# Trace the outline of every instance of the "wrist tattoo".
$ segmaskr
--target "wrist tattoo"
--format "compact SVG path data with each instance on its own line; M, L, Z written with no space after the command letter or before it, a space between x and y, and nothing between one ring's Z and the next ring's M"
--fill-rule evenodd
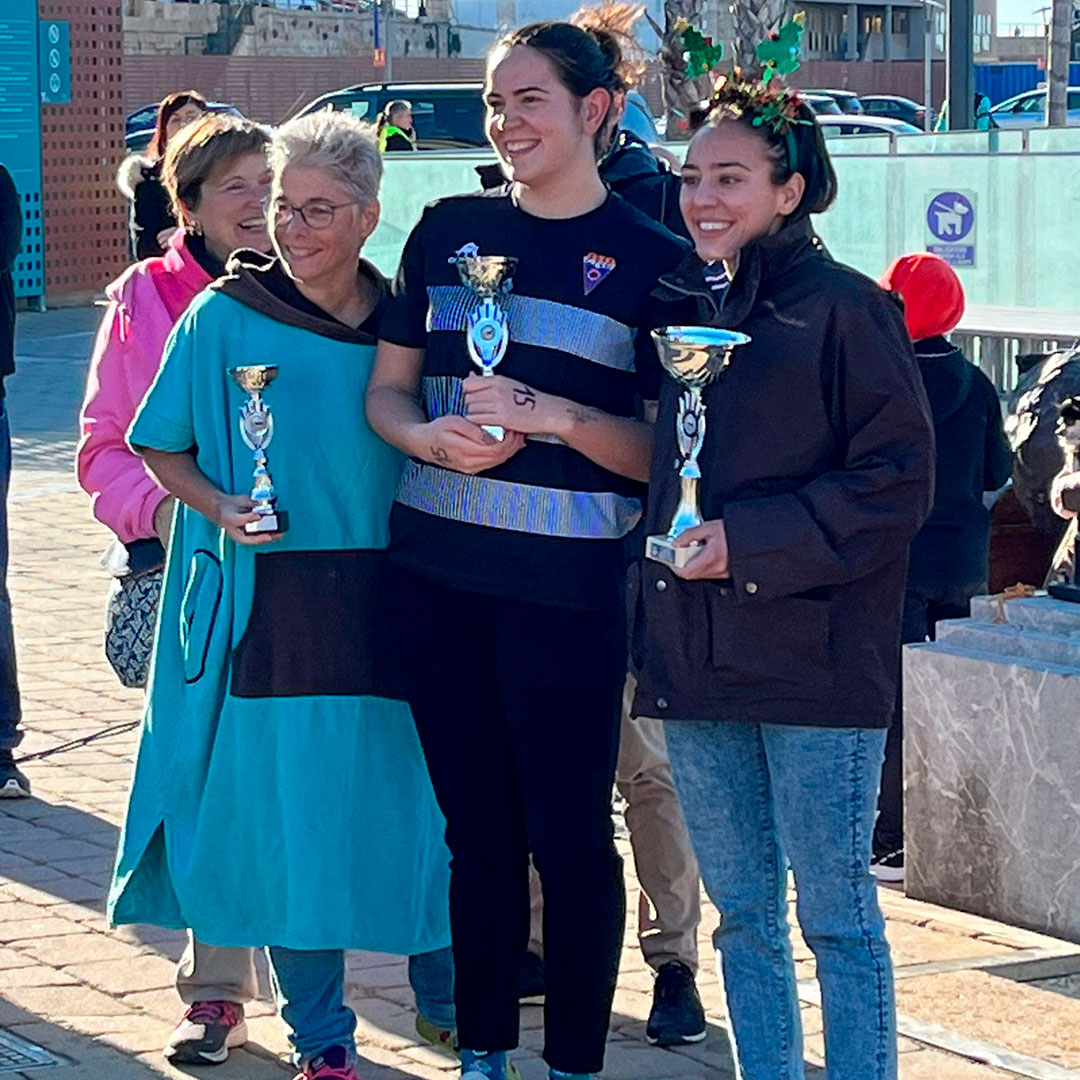
M441 447L434 445L430 447L430 452L435 461L441 464L448 464L450 459L447 451Z
M585 424L598 421L600 418L596 410L576 403L570 403L567 408L567 414L577 423Z
M514 405L518 407L535 410L536 404L536 394L532 389L524 386L515 386L512 393Z

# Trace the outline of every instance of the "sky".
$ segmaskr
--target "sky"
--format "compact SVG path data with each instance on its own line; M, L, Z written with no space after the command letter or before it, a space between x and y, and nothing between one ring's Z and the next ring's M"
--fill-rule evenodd
M998 0L997 5L998 22L1000 26L1029 23L1040 23L1044 20L1039 8L1047 6L1050 0Z

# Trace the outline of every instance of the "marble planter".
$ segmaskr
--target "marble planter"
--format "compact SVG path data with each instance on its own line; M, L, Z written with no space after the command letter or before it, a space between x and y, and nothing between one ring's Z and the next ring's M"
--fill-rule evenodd
M1041 596L1002 603L989 597L974 600L971 618L939 624L937 642L904 647L906 886L911 896L1080 942L1080 606Z

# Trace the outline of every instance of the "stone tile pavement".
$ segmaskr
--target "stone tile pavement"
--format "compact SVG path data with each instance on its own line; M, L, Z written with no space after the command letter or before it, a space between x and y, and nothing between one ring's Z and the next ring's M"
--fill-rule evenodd
M58 1055L63 1067L26 1068L10 1074L40 1080L139 1080L180 1074L159 1056L179 1009L172 987L174 964L184 943L178 933L150 927L108 929L102 907L126 795L141 695L119 687L100 653L102 610L108 581L97 560L109 537L91 517L70 470L77 407L97 311L82 309L20 317L20 372L9 385L17 464L12 493L10 585L14 602L26 736L20 751L37 797L0 803L0 1074L5 1029ZM902 1080L981 1080L1009 1076L1056 1080L1080 1079L1080 947L907 899L897 891L882 891L898 974ZM701 990L711 1023L705 1043L668 1052L644 1044L652 978L628 929L604 1078L608 1080L727 1080L733 1076L721 989L715 976L708 937L717 918L708 903L701 938ZM402 958L357 953L349 955L349 1002L358 1014L360 1051L372 1080L450 1080L453 1062L419 1043L413 1031L412 1002ZM264 990L250 1011L251 1042L213 1073L222 1080L279 1080L288 1076L282 1030ZM822 1077L823 1036L812 955L796 935L809 1076ZM542 1080L540 1008L523 1008L520 1065L524 1080ZM637 884L627 857L627 885L633 912Z

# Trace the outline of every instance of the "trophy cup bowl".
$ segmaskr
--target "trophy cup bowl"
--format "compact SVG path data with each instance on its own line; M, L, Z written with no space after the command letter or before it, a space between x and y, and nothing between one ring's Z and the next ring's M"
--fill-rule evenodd
M678 471L680 482L680 499L667 534L649 536L646 541L646 557L675 568L682 568L694 557L696 545L677 547L676 542L683 532L702 523L698 493L701 472L698 462L706 431L706 410L701 392L728 364L736 348L750 342L749 336L735 331L699 326L674 326L651 331L662 367L685 389L680 397L676 418L676 441L682 458Z
M277 377L279 368L275 365L247 365L228 369L229 374L238 387L250 395L239 411L239 429L244 442L252 451L254 462L251 499L254 504L253 511L259 515L258 519L244 524L244 532L250 535L284 532L286 528L286 514L276 508L276 495L269 469L266 450L273 437L274 427L273 416L261 395Z
M257 395L267 388L277 377L278 369L277 365L252 365L250 366L238 366L229 369L229 374L240 388L252 395Z
M518 262L517 257L469 255L457 257L456 263L462 283L474 291L480 298L494 297L500 294L516 269Z
M509 339L508 315L498 301L507 289L518 262L517 257L492 255L463 255L457 257L456 263L461 281L476 294L478 302L466 317L466 343L470 358L479 369L482 376L492 376L496 367L505 354ZM498 425L482 425L483 430L500 442L505 438L505 429Z

